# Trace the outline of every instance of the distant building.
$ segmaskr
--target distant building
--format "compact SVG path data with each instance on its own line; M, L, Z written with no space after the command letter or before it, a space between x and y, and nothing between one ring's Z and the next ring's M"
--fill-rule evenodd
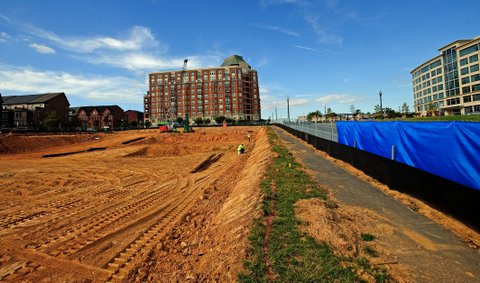
M143 121L144 113L139 111L133 110L128 110L124 112L126 113L125 114L127 118L127 119L130 123L132 122L136 122L138 123L142 121Z
M106 106L90 106L72 107L70 110L71 120L75 115L78 120L79 127L85 129L90 129L101 130L107 127L111 130L121 128L123 123L127 118L122 108L116 105L110 105Z
M458 40L439 49L440 54L424 63L411 71L413 83L414 107L417 114L424 116L432 114L449 115L457 115L480 114L480 72L479 67L480 45L480 37L467 40Z
M67 122L69 103L64 92L59 93L52 93L28 95L8 96L3 96L2 115L1 121L3 129L4 128L31 129L32 128L45 126L45 120L48 116L57 118L59 123L58 127L65 126Z
M172 120L178 117L188 117L192 120L199 118L212 120L216 117L223 116L236 120L260 120L260 98L257 72L248 65L241 56L234 55L225 59L223 64L219 67L202 69L183 70L153 73L149 74L149 90L144 98L144 119L150 121L153 125L166 120Z

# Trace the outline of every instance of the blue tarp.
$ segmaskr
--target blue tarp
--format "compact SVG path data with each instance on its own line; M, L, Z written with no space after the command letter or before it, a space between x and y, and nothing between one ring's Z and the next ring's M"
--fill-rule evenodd
M338 142L345 145L354 146L359 149L388 158L392 158L392 146L394 146L394 160L445 178L475 189L480 190L480 123L468 122L407 122L395 121L393 122L337 122Z

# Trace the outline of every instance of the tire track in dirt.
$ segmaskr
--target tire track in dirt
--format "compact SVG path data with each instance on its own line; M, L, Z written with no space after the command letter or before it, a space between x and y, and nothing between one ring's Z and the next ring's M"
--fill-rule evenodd
M160 240L164 238L181 220L194 206L206 188L207 188L217 181L217 178L209 178L213 174L205 170L197 174L196 178L190 177L186 178L187 184L183 188L186 194L180 199L176 199L166 211L164 215L132 242L122 251L115 256L105 267L112 272L109 281L124 280L130 270L134 267L134 263L146 256ZM216 175L220 176L229 170L230 166L217 165L210 168L210 171L217 171ZM211 155L205 160L209 160L209 166L219 160L223 153L211 163Z
M165 189L177 181L174 180L159 187L155 190L150 192L144 197L138 200L133 197L131 201L120 206L115 204L115 208L111 211L99 215L90 220L86 223L69 230L64 231L60 234L49 238L33 247L33 249L43 250L52 255L57 256L67 256L74 253L89 244L108 235L108 227L113 225L117 222L125 222L131 217L147 211L152 207L162 201L164 196L169 193ZM67 244L61 244L67 241L69 241Z

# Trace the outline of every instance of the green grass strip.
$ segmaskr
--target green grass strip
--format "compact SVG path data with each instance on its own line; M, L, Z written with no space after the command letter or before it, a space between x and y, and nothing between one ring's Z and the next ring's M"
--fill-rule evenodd
M240 282L328 282L336 281L341 282L357 282L362 281L357 275L355 268L352 268L352 264L356 264L355 260L343 258L336 256L328 245L316 242L313 238L299 230L300 220L295 217L294 204L301 199L317 198L326 199L326 193L301 169L301 165L297 163L287 149L279 144L273 131L269 129L269 139L277 156L273 164L267 173L261 187L264 194L263 210L264 214L262 218L257 220L249 238L250 243L245 264L246 272L239 274L238 278ZM274 276L269 276L264 251L265 234L267 228L268 218L273 209L275 215L268 240L268 256ZM275 192L271 189L274 183ZM347 260L349 264L341 264Z

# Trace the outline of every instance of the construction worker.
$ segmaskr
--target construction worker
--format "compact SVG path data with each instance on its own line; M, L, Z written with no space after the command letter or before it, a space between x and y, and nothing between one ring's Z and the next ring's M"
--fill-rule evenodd
M249 131L247 135L248 141L249 143L251 139L251 132Z
M239 155L244 153L245 149L244 145L243 144L243 143L239 145L237 149Z

